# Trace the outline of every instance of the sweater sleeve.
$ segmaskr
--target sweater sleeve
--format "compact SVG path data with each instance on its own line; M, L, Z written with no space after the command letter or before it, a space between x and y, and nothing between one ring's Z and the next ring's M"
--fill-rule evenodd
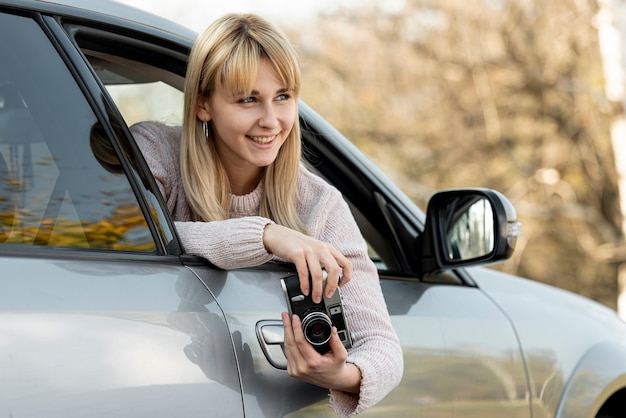
M182 192L182 185L180 181L178 158L179 153L180 127L175 127L152 121L142 121L131 126L130 130L134 137L167 205L168 210L174 218L179 217L189 211L184 209L186 202L181 196Z
M341 288L348 324L354 337L353 346L348 352L348 362L355 364L361 370L362 378L359 397L337 390L331 390L331 405L335 412L343 417L355 415L373 406L385 397L400 382L403 372L403 354L398 337L392 326L380 284L377 269L367 253L367 245L361 234L346 202L336 189L332 188L325 201L318 201L323 208L316 217L315 227L317 238L331 243L351 261L353 269L351 281Z
M268 253L263 244L263 233L266 225L273 222L269 219L258 216L248 216L250 217L236 218L222 221L200 222L175 222L176 229L186 252L204 257L217 266L224 269L242 268L260 265L272 260L272 254Z

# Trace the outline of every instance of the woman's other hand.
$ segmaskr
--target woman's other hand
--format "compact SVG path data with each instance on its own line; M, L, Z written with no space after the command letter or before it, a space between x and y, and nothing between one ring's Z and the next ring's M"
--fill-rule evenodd
M287 370L289 375L324 388L340 390L345 392L357 394L360 392L361 374L360 370L356 365L346 362L347 352L337 333L335 326L330 341L330 351L322 355L314 349L312 345L305 338L300 319L296 314L291 317L284 311L282 317L284 328L284 347L287 360Z

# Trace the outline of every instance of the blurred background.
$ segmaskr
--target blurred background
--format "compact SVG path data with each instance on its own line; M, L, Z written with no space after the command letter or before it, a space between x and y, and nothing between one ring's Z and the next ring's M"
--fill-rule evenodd
M617 143L611 136L623 114L621 98L607 94L607 57L620 57L608 42L600 44L601 8L611 0L473 0L307 0L295 2L271 0L191 1L121 0L200 31L214 19L227 12L256 12L280 25L300 51L304 79L302 98L347 136L423 209L430 195L438 189L478 186L501 190L514 204L524 228L513 258L493 268L570 290L617 310L622 288L620 275L626 256L619 188Z

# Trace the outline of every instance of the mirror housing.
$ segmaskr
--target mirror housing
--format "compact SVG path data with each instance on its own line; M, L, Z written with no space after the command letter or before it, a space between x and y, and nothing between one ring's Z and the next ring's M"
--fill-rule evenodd
M419 272L420 276L456 268L490 264L507 260L513 253L516 242L521 232L521 225L518 221L514 207L506 197L495 190L480 188L474 189L457 189L441 191L432 196L428 203L424 233L416 239L416 255L419 261Z

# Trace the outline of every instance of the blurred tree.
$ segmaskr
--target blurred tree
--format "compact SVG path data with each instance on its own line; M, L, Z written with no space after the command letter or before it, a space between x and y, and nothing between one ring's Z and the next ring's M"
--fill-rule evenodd
M603 78L597 32L593 22L598 8L593 0L478 0L470 2L462 0L405 0L401 9L391 10L374 1L365 2L358 8L321 16L315 23L315 37L304 29L293 35L302 49L304 77L303 97L366 153L422 207L435 189L483 185L503 192L513 201L523 224L523 234L512 260L495 268L568 289L616 309L618 250L622 244L621 219L609 127L612 109L603 92Z
M605 79L605 90L607 98L614 104L615 113L611 128L611 136L616 163L618 187L621 198L621 207L622 215L626 215L626 78L626 3L619 0L597 0L600 7L596 17ZM623 318L626 319L626 263L622 263L618 269L618 284L619 294L617 302L618 310ZM622 233L626 234L626 223L622 222Z

